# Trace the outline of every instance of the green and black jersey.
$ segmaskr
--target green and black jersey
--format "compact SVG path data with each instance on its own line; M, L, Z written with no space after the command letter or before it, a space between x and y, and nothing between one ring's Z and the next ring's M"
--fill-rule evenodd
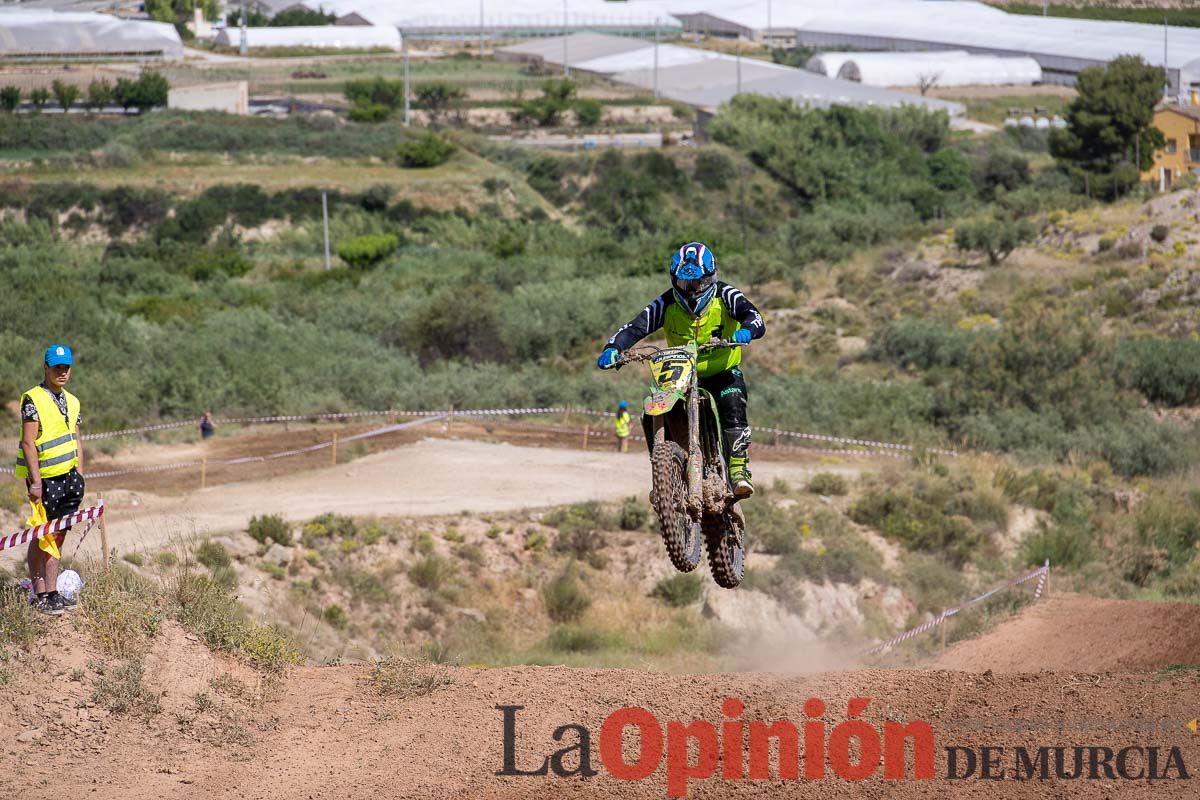
M648 304L634 319L624 325L610 338L608 345L623 352L651 333L663 328L668 346L680 346L691 340L701 344L712 338L729 339L738 328L750 330L753 339L760 339L765 333L765 323L759 311L737 288L718 280L716 296L699 318L694 318L675 301L672 290L668 290ZM699 356L698 370L700 377L708 377L730 369L741 362L741 348L712 350Z

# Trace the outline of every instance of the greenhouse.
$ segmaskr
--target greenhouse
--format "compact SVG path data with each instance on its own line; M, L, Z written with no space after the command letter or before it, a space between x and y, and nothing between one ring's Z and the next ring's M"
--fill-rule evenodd
M0 12L0 60L64 60L129 58L134 59L182 59L183 47L178 31L170 24L136 20L126 20L103 14L80 12L57 13L52 11L2 8Z
M887 90L828 77L758 59L741 58L708 50L661 44L593 33L582 33L566 37L537 40L499 49L496 55L502 59L529 61L552 70L561 69L565 57L572 69L657 92L660 96L705 109L716 108L742 91L789 99L817 107L840 105L887 108L910 104L959 116L965 111L961 104Z
M901 52L837 54L842 62L835 76L841 79L872 86L923 87L939 86L946 87L994 85L1030 85L1042 82L1042 70L1037 61L1029 57L974 56L961 52Z
M397 51L402 49L401 36L397 28L389 26L331 26L318 26L249 27L245 28L247 47L253 49L298 47L306 48L359 50L372 49L387 49ZM221 28L216 35L216 45L228 47L240 47L242 28Z

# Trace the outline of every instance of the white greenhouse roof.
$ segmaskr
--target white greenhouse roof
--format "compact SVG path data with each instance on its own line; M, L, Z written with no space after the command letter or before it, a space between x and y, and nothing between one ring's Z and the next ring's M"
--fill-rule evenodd
M246 27L247 47L252 48L304 47L332 49L356 49L385 48L401 51L401 37L398 29L391 26L330 26ZM218 45L238 47L241 41L241 29L237 27L220 29L215 40Z
M974 56L963 53L916 52L851 53L838 70L837 77L871 86L919 86L925 82L942 87L985 85L1030 85L1042 81L1042 70L1037 61L1029 57Z
M656 86L661 96L702 107L715 107L733 98L740 91L792 98L799 102L821 107L838 104L885 107L916 105L936 110L945 110L954 117L966 111L961 104L896 92L827 77L761 60L672 45L659 45L657 81L654 68L654 43L586 32L565 37L566 54L572 68L604 76L618 82L650 90ZM564 36L500 48L497 52L502 56L534 59L551 68L563 66Z
M0 8L0 58L95 57L155 57L178 59L183 57L183 47L178 33L171 24L134 20L125 20L102 14L81 12L61 13L43 10Z
M398 2L394 0L304 0L305 5L315 8L319 6L339 17L355 14L376 25L389 24L404 30L471 29L480 27L482 10L482 26L486 28L562 28L564 21L564 0L483 0L445 0L430 2ZM678 23L672 16L672 10L680 4L675 0L629 0L625 2L610 2L606 0L569 0L566 6L567 25L575 27L592 26L652 28L658 19L665 26L678 28Z
M836 77L845 63L858 56L878 53L878 51L832 51L819 53L811 57L806 64L806 70L830 77ZM934 52L942 56L949 56L953 55L964 56L969 54L964 50L939 50Z

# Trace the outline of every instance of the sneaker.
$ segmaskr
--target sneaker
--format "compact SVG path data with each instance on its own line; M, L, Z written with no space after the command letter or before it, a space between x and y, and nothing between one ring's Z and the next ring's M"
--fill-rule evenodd
M68 611L73 611L77 609L77 599L73 597L69 598L67 596L55 591L52 596L57 599L57 601L63 610Z
M42 595L35 597L31 603L32 607L40 613L51 616L58 616L63 614L64 608L55 601L51 595Z
M730 457L730 480L733 487L734 496L739 500L746 499L754 494L754 488L751 477L751 473L748 467L748 459L744 457Z

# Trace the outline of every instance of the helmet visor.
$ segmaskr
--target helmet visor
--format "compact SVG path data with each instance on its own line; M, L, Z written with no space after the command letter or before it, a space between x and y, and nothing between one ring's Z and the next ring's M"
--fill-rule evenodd
M677 278L674 282L675 288L684 296L690 299L697 299L702 296L707 289L713 285L713 276L706 275L701 277L692 279Z

